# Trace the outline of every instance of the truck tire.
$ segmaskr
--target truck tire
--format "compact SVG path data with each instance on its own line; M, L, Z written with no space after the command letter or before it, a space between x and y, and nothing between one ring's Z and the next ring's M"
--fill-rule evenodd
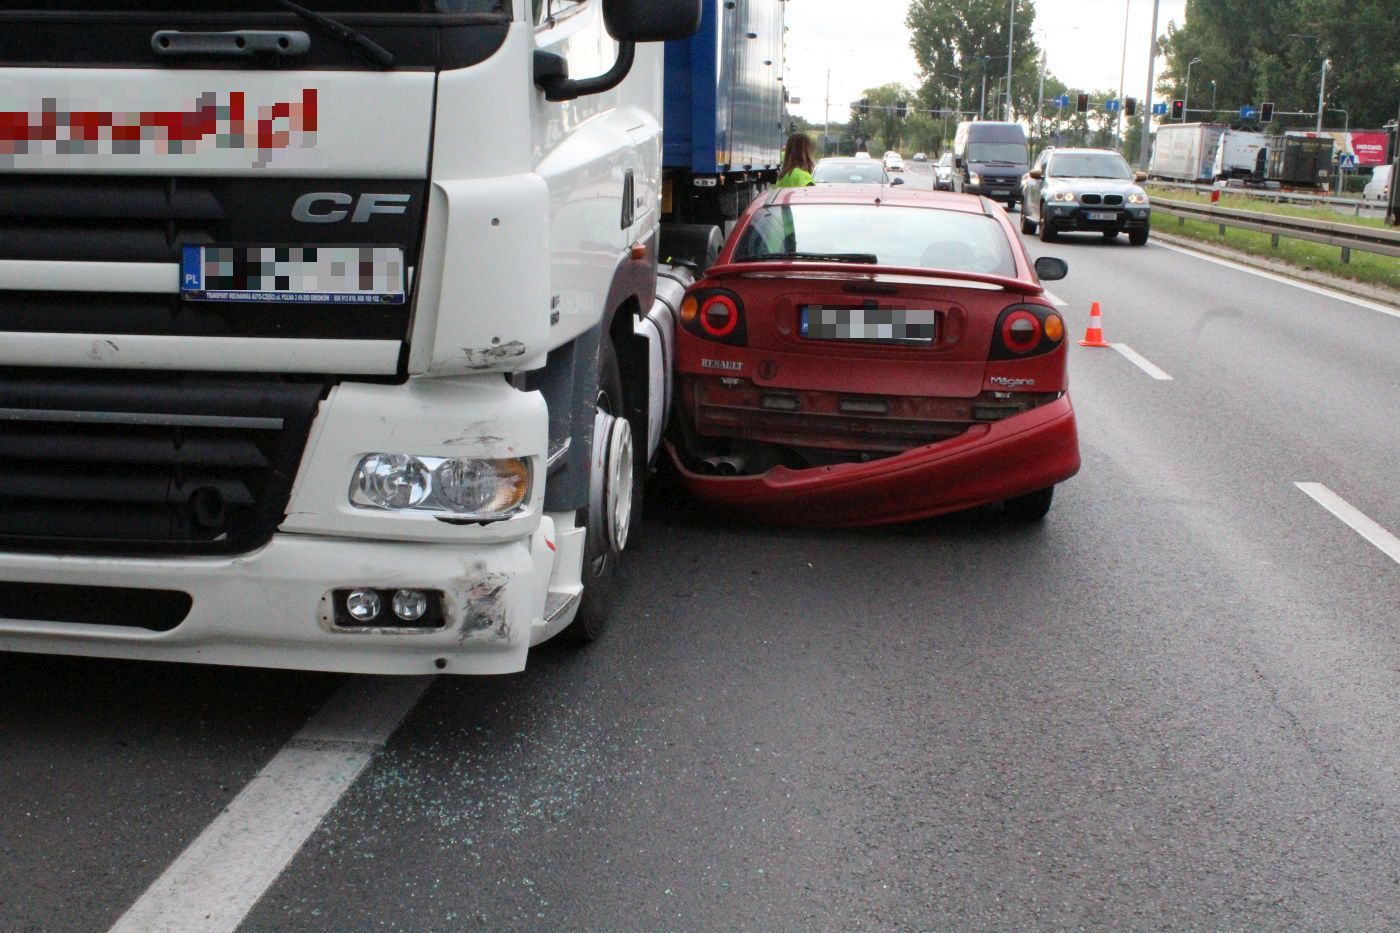
M565 641L577 644L592 642L602 635L622 585L622 556L634 522L640 518L645 470L639 466L630 423L625 416L626 407L620 370L614 345L605 337L599 349L597 409L592 474L582 573L583 595L575 618L558 636ZM606 445L600 455L596 445Z

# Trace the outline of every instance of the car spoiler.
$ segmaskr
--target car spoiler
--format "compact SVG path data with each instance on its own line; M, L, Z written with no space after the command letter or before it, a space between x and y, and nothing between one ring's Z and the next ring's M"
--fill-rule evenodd
M1040 284L1012 277L957 270L942 270L923 267L897 267L844 262L772 261L730 263L713 266L703 273L708 278L756 273L770 273L781 270L792 270L843 273L868 276L879 275L898 275L977 282L1028 295L1041 295L1044 289Z

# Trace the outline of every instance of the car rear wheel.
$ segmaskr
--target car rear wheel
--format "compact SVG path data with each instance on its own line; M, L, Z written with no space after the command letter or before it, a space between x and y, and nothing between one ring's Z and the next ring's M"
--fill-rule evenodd
M1029 218L1024 208L1021 213L1020 227L1022 234L1033 235L1036 233L1037 223Z
M1003 507L1004 512L1007 516L1018 520L1029 521L1037 521L1043 519L1051 507L1054 491L1054 485L1040 490L1024 495L1005 500Z
M1041 217L1039 234L1042 242L1051 242L1055 240L1056 236L1053 223L1047 216L1043 203L1040 212Z
M1149 235L1149 231L1144 229L1140 231L1129 231L1129 241L1131 245L1138 246L1145 245L1148 241Z

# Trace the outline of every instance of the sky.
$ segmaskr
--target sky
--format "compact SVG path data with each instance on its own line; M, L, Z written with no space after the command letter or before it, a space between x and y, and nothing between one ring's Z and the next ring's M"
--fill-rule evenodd
M828 68L830 76L830 119L840 122L848 117L850 101L857 99L863 89L893 82L918 86L917 69L905 24L908 0L789 0L784 4L788 34L786 81L789 93L801 100L789 109L811 121L825 120ZM1147 56L1151 30L1152 0L1035 0L1037 40L1046 51L1047 69L1069 85L1096 88L1117 87L1123 57L1125 8L1128 16L1125 95L1143 99L1147 80ZM1157 32L1164 35L1168 21L1184 22L1185 0L1160 0ZM1209 78L1193 75L1192 84L1207 89ZM1164 62L1158 59L1157 76Z

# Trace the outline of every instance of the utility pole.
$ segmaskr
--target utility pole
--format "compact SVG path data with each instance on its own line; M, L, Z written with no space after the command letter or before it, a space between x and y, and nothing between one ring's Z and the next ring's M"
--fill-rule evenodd
M1037 97L1036 128L1035 132L1038 149L1043 147L1043 100L1044 80L1046 64L1046 53L1043 45L1041 49L1039 76L1039 84Z
M1008 31L1008 61L1006 77L1006 111L1004 119L1008 121L1012 119L1011 93L1012 71L1014 59L1013 50L1014 38L1015 8L1017 0L1010 0L1010 17Z
M1139 168L1145 171L1148 166L1152 120L1151 115L1155 59L1157 52L1156 33L1160 0L1153 0L1153 9L1150 40L1147 85L1145 97L1145 110L1143 120L1143 130L1140 143L1139 160Z
M1325 56L1322 61L1319 94L1317 108L1317 113L1316 132L1320 134L1322 129L1326 80L1329 63L1329 61Z
M1118 86L1118 93L1119 107L1117 113L1117 121L1116 134L1120 151L1123 147L1123 108L1122 103L1124 99L1125 83L1126 50L1128 35L1130 0L1124 0L1125 6L1123 39L1120 66L1120 80Z

